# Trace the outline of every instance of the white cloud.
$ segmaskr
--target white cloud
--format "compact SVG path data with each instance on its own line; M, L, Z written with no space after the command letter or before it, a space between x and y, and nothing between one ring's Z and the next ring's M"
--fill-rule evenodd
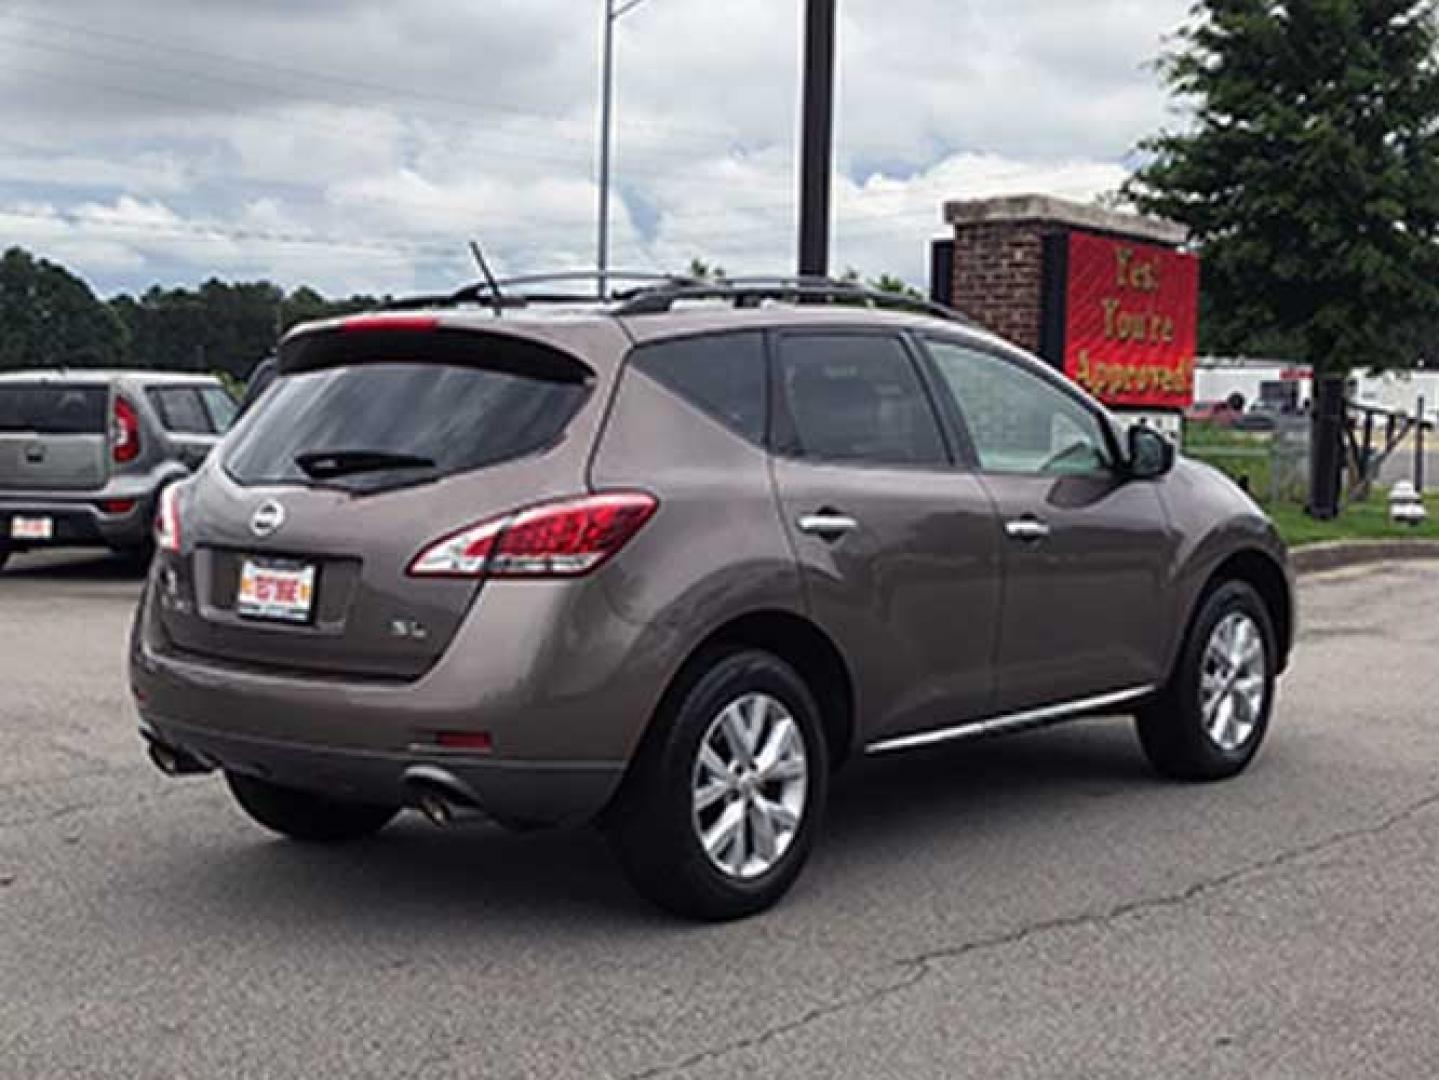
M598 0L312 0L303 5L266 0L70 0L62 7L31 0L0 9L0 129L22 149L0 144L0 206L29 206L29 218L0 218L1 243L27 243L114 288L224 276L261 276L348 292L440 287L471 272L462 245L478 235L506 271L582 266L593 259ZM941 205L948 198L1033 190L1087 199L1118 184L1130 147L1163 120L1163 99L1146 64L1183 17L1188 0L849 0L841 7L835 264L923 279L929 239L941 231ZM646 0L618 24L615 261L642 269L682 267L697 255L739 270L786 270L793 252L800 0Z

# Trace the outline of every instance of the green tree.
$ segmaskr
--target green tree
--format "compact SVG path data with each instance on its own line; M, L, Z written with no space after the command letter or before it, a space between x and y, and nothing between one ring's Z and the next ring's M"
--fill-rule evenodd
M723 266L709 263L701 258L695 257L691 261L685 276L701 281L711 281L722 282L726 276L726 272Z
M1224 351L1300 355L1324 373L1411 365L1424 334L1439 318L1439 75L1435 60L1436 26L1433 0L1201 0L1158 67L1188 122L1140 144L1150 158L1128 182L1123 193L1137 208L1185 224L1204 257L1205 346Z
M10 248L0 259L0 369L47 367L96 367L120 364L126 351L126 329L118 317L94 295L86 284L59 265L35 257L21 248Z

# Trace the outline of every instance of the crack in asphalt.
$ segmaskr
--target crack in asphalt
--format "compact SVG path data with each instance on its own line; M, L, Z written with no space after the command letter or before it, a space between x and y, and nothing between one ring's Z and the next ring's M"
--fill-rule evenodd
M106 798L69 804L40 812L17 817L0 819L0 830L26 829L32 826L46 824L93 811L124 807L129 808L157 803L197 789L190 785L178 785L135 796L116 798Z
M994 935L893 960L892 964L905 972L902 977L865 993L808 1009L798 1017L754 1035L673 1062L626 1074L621 1080L645 1080L674 1075L740 1051L757 1048L824 1019L871 1005L917 985L936 973L941 964L980 953L1010 947L1048 933L1092 926L1102 926L1129 917L1183 906L1199 898L1245 880L1361 839L1380 835L1439 805L1439 792L1433 792L1402 807L1375 824L1343 830L1316 841L1282 851L1270 857L1194 883L1177 892L1128 901L1108 909L1046 919Z

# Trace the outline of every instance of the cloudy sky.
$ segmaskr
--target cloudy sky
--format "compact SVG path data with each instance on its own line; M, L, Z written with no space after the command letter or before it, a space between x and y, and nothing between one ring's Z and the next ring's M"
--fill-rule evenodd
M266 278L336 293L434 288L472 276L463 243L480 236L503 273L594 265L596 107L601 0L0 0L0 248L19 243L74 267L104 293L220 277ZM1136 141L1166 119L1166 103L1147 64L1184 17L1189 0L841 0L834 263L924 282L928 239L942 231L940 206L947 198L1036 191L1087 199L1118 186ZM789 270L793 260L796 123L802 0L646 0L618 24L615 264L636 270L679 269L697 255L737 273Z

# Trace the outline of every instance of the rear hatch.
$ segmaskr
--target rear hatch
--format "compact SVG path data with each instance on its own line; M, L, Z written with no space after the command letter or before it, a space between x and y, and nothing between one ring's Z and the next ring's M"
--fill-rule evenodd
M109 450L107 424L110 411L110 390L103 384L80 385L38 380L34 382L0 382L0 491L91 491L103 487L107 479Z
M581 492L590 445L597 427L602 386L593 369L570 353L507 333L463 331L349 333L331 329L314 341L298 343L284 359L286 373L239 424L219 455L179 497L181 551L170 603L161 604L161 620L174 646L233 662L307 673L412 679L424 673L444 652L482 586L469 579L417 579L406 572L416 555L436 541L468 526L541 500Z

